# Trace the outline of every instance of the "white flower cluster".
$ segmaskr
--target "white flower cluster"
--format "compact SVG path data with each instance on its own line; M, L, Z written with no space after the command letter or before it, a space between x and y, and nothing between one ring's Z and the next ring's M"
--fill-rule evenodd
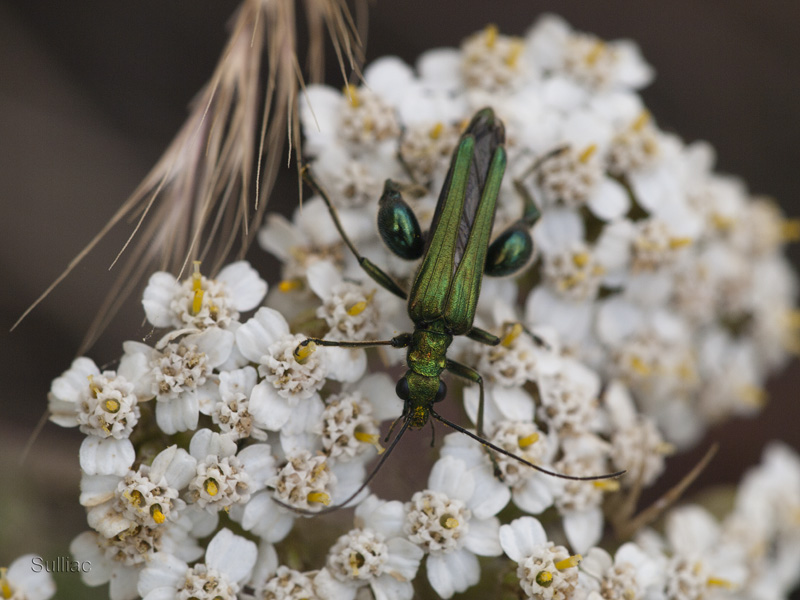
M495 220L495 232L518 220L525 204L536 203L543 215L532 231L537 248L533 264L517 280L484 280L475 323L501 340L495 346L457 337L447 355L481 373L485 394L482 420L478 385L463 387L463 408L492 444L546 470L584 479L626 469L622 480L581 481L553 477L486 449L458 431L447 435L424 490L409 490L404 502L383 500L365 490L357 495L354 524L327 549L290 538L300 517L340 504L358 492L381 445L381 425L404 414L391 377L370 371L365 347L304 343L308 336L343 343L385 340L414 329L404 303L365 274L335 228L321 197L310 198L292 221L272 215L258 239L284 263L283 280L267 294L267 285L246 262L233 263L211 280L196 270L183 282L164 272L152 275L142 301L148 321L162 336L153 345L127 341L117 369L103 371L83 357L53 383L49 400L52 421L83 432L81 499L91 528L72 541L74 558L92 562L83 578L88 585L108 584L111 600L241 599L411 600L422 560L430 587L444 599L478 584L485 561L513 578L513 596L542 599L605 598L691 600L724 592L735 598L783 598L800 573L800 458L776 445L742 486L734 512L720 523L696 506L671 512L664 536L649 529L611 555L601 548L609 501L635 497L662 473L665 455L696 438L707 421L754 408L767 374L780 365L793 345L794 278L780 253L788 226L770 203L748 198L742 185L711 172L710 149L690 146L657 129L635 91L652 77L634 45L576 33L556 17L545 17L522 39L501 36L492 26L465 41L462 47L423 54L415 71L395 58L379 60L365 71L366 86L339 91L312 86L302 116L313 173L331 195L350 241L407 289L416 264L389 254L375 230L377 203L385 178L394 179L427 230L461 128L476 110L489 105L505 123L509 161ZM402 361L403 352L383 344L379 355L389 365ZM502 525L502 514L542 515L547 510L547 530L531 515ZM460 402L457 389L444 402Z
M302 117L314 173L335 200L345 230L362 252L403 280L415 270L381 248L374 223L382 183L387 177L409 185L405 199L413 207L426 230L460 129L477 110L489 105L506 125L508 163L494 228L496 234L520 217L523 193L531 196L543 215L533 231L537 254L524 290L537 283L525 299L525 314L511 316L529 326L556 329L563 352L595 370L604 382L617 379L628 385L641 411L653 417L671 443L684 447L699 439L707 424L735 414L754 414L765 401L764 381L800 344L797 334L796 279L782 253L785 240L797 238L798 224L783 219L777 206L765 198L751 197L740 180L713 172L713 149L703 142L686 145L676 136L659 129L636 91L651 80L652 72L631 42L607 42L572 30L561 19L551 16L540 19L524 38L506 37L492 26L466 40L461 49L439 49L422 55L415 70L394 57L377 60L364 71L365 85L340 92L326 87L311 87ZM261 235L262 246L286 262L287 279L301 277L316 260L337 260L348 276L362 280L326 216L319 198L307 202L292 224L275 216ZM483 284L484 326L501 326L491 320L492 302L516 298L513 291Z

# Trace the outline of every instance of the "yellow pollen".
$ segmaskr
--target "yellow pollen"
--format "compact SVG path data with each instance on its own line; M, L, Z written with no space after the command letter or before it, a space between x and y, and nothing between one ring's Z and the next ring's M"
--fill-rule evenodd
M365 563L364 557L360 554L355 552L351 552L348 561L351 568L352 576L357 577L359 573L359 568Z
M433 140L438 140L443 132L444 126L442 122L438 122L430 129L428 136Z
M357 91L356 86L349 84L343 87L343 93L348 97L350 104L351 108L358 108L361 104Z
M590 256L588 252L579 252L581 253L576 253L572 255L572 260L576 267L581 268L585 266L590 260Z
M7 568L3 567L4 568L0 568L0 593L2 593L2 597L5 599L11 598L13 592L10 586L10 584L6 576Z
M192 287L193 290L196 291L200 290L202 285L202 276L200 270L200 261L193 261Z
M446 529L454 529L458 527L459 523L457 519L450 515L445 514L440 519L440 525Z
M739 398L748 405L755 407L762 407L767 403L768 395L765 389L750 385L744 385L739 390Z
M594 155L597 150L597 144L591 144L579 155L579 159L581 163L587 163L590 158Z
M595 488L599 489L605 492L614 492L619 490L620 486L619 482L616 480L597 480L592 482Z
M302 281L296 278L297 279L282 280L278 285L279 292L286 293L300 289L302 286Z
M192 302L192 314L198 314L202 308L203 297L204 295L204 290L198 289L194 291L194 296Z
M525 449L529 447L538 441L540 437L539 433L535 432L527 436L518 438L518 444L521 449Z
M630 359L630 365L637 374L644 376L648 376L652 373L652 369L640 358L635 356Z
M208 478L204 483L204 488L207 494L211 496L216 496L219 492L219 487L217 483L214 479Z
M153 505L151 509L151 515L156 524L161 524L165 521L166 517L165 516L160 509L159 505Z
M647 110L643 110L639 115L632 125L632 129L637 132L641 131L650 120L651 118L651 113Z
M120 403L116 400L112 399L107 399L104 404L104 411L111 413L115 413L119 411L120 407Z
M691 244L692 242L691 238L685 237L677 237L675 238L670 238L669 245L671 249L677 249Z
M356 303L347 310L347 314L350 316L357 316L363 312L366 308L368 303L367 301L361 301Z
M304 364L316 349L316 345L314 342L310 342L305 345L300 345L295 349L294 354L295 359L299 364Z
M560 290L566 290L574 287L582 282L586 279L586 274L583 272L577 272L572 275L565 277L558 282Z
M491 24L485 28L486 46L491 49L495 46L497 39L499 31L497 25Z
M677 374L679 378L685 381L691 381L696 379L696 374L693 363L689 360L685 360L679 365L677 369Z
M137 490L133 490L127 497L131 504L136 506L141 507L144 501L144 498L141 492Z
M566 559L554 563L554 566L559 570L563 570L569 568L576 567L582 560L582 555L578 554L570 556Z
M307 501L310 503L320 503L326 506L330 504L331 500L330 496L326 493L322 492L312 492L307 495Z
M504 62L510 67L515 67L522 52L524 47L522 43L517 40L513 40L512 44L509 52L505 58Z
M548 571L541 571L536 575L535 580L539 586L547 588L552 584L553 578L553 574Z
M590 51L587 53L585 58L587 65L592 66L597 62L605 50L605 45L602 41L598 40Z
M89 382L89 387L93 397L95 398L102 392L102 388L96 384L93 380L93 375L88 375L87 378Z
M781 236L784 241L796 242L800 240L800 219L786 219L781 224Z
M510 347L513 343L521 334L524 330L522 324L518 323L513 323L509 328L508 326L507 331L501 341L501 345L506 348Z
M711 217L711 221L713 226L717 229L721 231L726 231L732 228L734 224L734 219L718 213L713 213Z
M368 443L374 446L377 450L379 454L382 454L385 450L381 445L379 441L381 436L374 434L370 434L366 433L356 430L354 436L358 441L364 443Z
M711 587L718 587L723 588L728 590L732 590L736 589L736 585L730 581L720 578L711 577L707 579L707 585Z
M791 309L786 311L785 316L787 323L788 327L800 329L800 310L796 309Z
M310 480L313 482L322 474L328 469L327 464L323 461L314 467L311 472Z
M666 456L674 454L677 448L672 444L667 442L661 442L655 449L658 453Z

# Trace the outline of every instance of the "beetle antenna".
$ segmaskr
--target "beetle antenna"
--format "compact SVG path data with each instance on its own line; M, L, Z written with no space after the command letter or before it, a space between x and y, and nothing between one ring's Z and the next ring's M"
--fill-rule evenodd
M403 435L409 426L410 420L406 419L396 436L381 457L362 485L345 500L339 504L321 509L316 511L294 507L276 498L272 498L274 502L294 512L306 515L315 516L334 512L343 508L357 497L368 485L376 475Z
M628 472L624 470L613 473L596 476L573 476L548 470L532 463L498 446L462 427L450 421L431 410L430 414L439 421L455 430L465 434L486 447L499 453L514 459L544 474L558 478L577 481L594 481L618 478Z

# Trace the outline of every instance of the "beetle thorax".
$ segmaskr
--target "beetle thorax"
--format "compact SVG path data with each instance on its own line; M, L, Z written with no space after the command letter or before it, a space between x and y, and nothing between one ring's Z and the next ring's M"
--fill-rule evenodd
M407 363L410 370L420 375L437 378L446 367L446 352L453 339L451 334L435 330L418 328L413 332L407 355Z

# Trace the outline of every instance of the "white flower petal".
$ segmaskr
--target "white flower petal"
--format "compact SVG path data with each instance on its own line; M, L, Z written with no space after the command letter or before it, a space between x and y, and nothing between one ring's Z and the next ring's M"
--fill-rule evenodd
M539 521L533 517L521 517L506 525L502 525L499 530L499 542L505 554L517 563L532 555L538 547L546 545L548 540L544 529Z
M152 591L162 588L167 588L172 590L173 596L177 590L177 586L188 570L188 565L184 562L176 558L171 554L162 552L158 552L151 556L146 567L142 572L139 578L138 587L139 595L146 596Z
M499 531L500 523L497 518L493 517L488 519L471 519L469 525L469 531L465 537L464 542L464 548L479 556L499 556L503 551L499 541Z
M138 593L137 589L140 573L139 569L129 567L120 565L112 571L109 586L109 594L110 600L134 600L138 597Z
M232 352L235 340L234 334L230 331L224 330L218 327L210 327L197 334L193 334L186 336L183 341L184 346L196 345L199 351L205 354L208 360L208 366L213 368L218 367L227 361Z
M480 565L475 555L463 548L446 554L429 555L427 561L427 571L430 584L440 597L445 599L449 598L455 593L464 591L473 585L477 584L480 578Z
M554 498L552 491L544 481L538 476L528 478L521 486L514 489L512 495L514 504L524 511L533 514L539 514L543 512L553 504Z
M104 584L108 582L111 576L111 572L98 542L98 534L92 531L84 531L71 541L69 548L71 555L77 560L81 562L88 561L92 567L80 574L83 582L92 587Z
M253 496L245 506L240 521L245 530L252 531L270 543L277 543L286 537L291 529L295 519L294 514L279 506L272 498L270 493L263 492Z
M237 450L236 444L231 437L222 435L205 428L197 431L192 438L190 442L190 454L199 461L203 461L208 456L216 456L220 457L231 456L235 454Z
M156 272L150 278L143 294L142 304L148 321L156 327L167 327L173 324L174 315L170 307L171 302L180 291L180 285L172 274L164 272Z
M105 538L111 538L130 528L134 524L131 520L126 518L112 506L111 502L91 508L87 511L87 524L99 533Z
M354 600L358 587L341 582L331 574L327 568L323 568L319 570L314 578L313 586L316 593L321 599L328 600Z
M396 56L387 56L376 59L364 70L364 82L369 89L394 106L400 106L404 89L414 82L414 74L412 68Z
M385 574L372 581L371 586L375 600L412 600L414 593L413 584L409 581L403 581L397 580L393 575Z
M448 91L458 90L463 85L461 76L462 58L460 51L454 48L440 48L424 52L418 59L416 63L416 68L426 87Z
M602 548L593 547L586 554L580 564L580 570L591 575L597 579L602 579L607 571L612 567L613 563L612 557Z
M111 475L124 476L132 465L136 457L133 445L128 439L119 439L111 438L101 439L95 436L89 436L82 442L79 453L81 469L88 475Z
M325 364L328 378L338 381L345 382L354 382L361 378L366 370L367 363L366 358L366 352L362 349L358 349L338 347L324 347L325 356Z
M383 421L389 419L393 419L401 415L403 407L403 402L395 393L396 382L386 373L372 373L367 375L357 384L357 388L361 391L365 398L372 404L373 410L373 416L379 421Z
M267 444L260 443L256 444L252 444L239 452L237 456L241 461L246 471L254 481L261 485L265 483L268 478L276 474L275 465L275 460L270 451L270 446Z
M57 399L69 402L77 402L88 386L88 377L92 375L100 375L99 369L91 359L84 357L79 357L72 362L70 369L54 380L51 385L50 391Z
M45 570L34 571L33 567L35 563L31 562L36 558L40 558L33 554L27 554L19 557L9 565L6 576L11 583L12 589L17 588L20 597L26 600L47 600L55 594L56 590L55 584L50 573ZM11 597L17 597L16 593Z
M536 247L545 254L555 254L567 251L573 243L584 239L584 228L582 219L576 211L564 208L553 208L543 214L533 231L533 237Z
M226 286L226 290L234 308L238 311L247 311L256 307L263 299L267 291L267 283L261 278L256 270L246 261L238 261L228 265L221 270L215 279L219 282L223 282Z
M317 297L324 301L332 296L334 286L342 283L343 278L340 272L330 261L324 260L320 260L308 266L306 270L308 285Z
M272 384L267 381L262 381L253 388L250 398L249 410L258 424L269 430L278 431L288 422L293 408L288 399L279 395Z
M718 539L720 534L720 527L712 515L705 509L697 505L688 505L677 508L669 513L665 528L666 535L676 553L690 555L696 553L702 553L711 549Z
M240 536L235 535L228 528L222 528L209 543L206 552L206 565L210 568L216 569L225 574L232 581L241 583L249 578L257 558L257 547L255 543Z
M263 307L256 312L254 316L236 330L236 343L239 350L250 362L260 362L262 356L266 355L271 344L278 339L290 334L289 327L281 313L271 308Z
M355 511L355 526L363 529L367 528L372 529L386 537L390 538L403 535L403 528L405 520L405 511L402 503L398 501L384 501L373 495L368 497L358 505Z
M291 249L303 243L298 238L298 232L291 223L283 215L272 213L266 217L266 224L259 230L257 238L261 248L270 253L280 260L285 262L291 259Z
M599 541L602 535L603 521L602 510L598 507L580 511L570 512L563 516L563 524L565 533L573 550L579 553L584 553Z
M416 575L420 562L424 556L424 552L420 547L404 538L398 537L394 537L387 540L388 555L384 564L384 571L393 577L398 579L403 578L407 581L412 581Z
M602 180L594 194L589 199L587 203L590 209L595 216L604 221L610 221L624 216L628 211L630 207L630 200L624 188L616 181L607 177Z
M486 519L495 515L507 505L511 497L511 492L507 486L495 478L492 471L492 467L483 465L469 469L475 480L475 490L468 503L474 519Z
M472 473L468 471L464 462L449 456L439 459L434 465L430 473L428 483L429 489L442 492L450 498L457 499L468 502L475 489L475 481Z
M165 433L172 434L182 431L192 430L197 427L199 416L199 400L196 392L193 390L187 392L183 392L175 398L169 400L156 402L156 420L160 429Z

